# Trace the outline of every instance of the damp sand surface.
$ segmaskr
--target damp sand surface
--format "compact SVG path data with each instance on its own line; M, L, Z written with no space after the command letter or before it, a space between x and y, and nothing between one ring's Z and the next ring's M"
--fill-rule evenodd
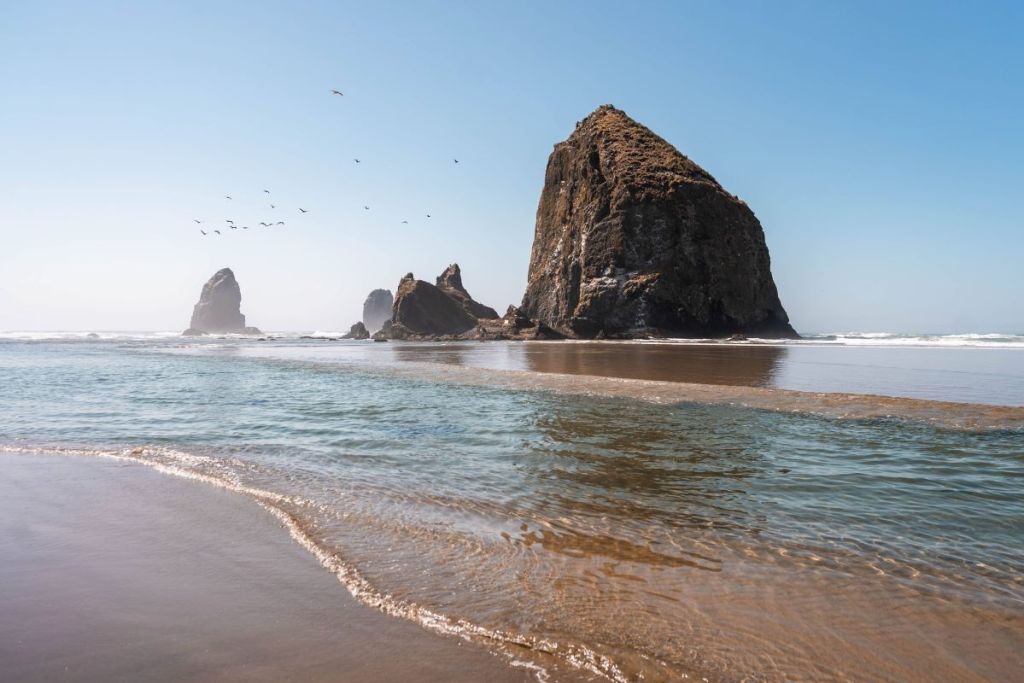
M534 680L528 671L513 668L481 648L453 638L434 635L409 622L393 619L353 600L333 576L291 538L278 521L249 498L165 475L141 465L92 458L8 454L0 456L0 678L7 682L30 681L490 681L498 683Z

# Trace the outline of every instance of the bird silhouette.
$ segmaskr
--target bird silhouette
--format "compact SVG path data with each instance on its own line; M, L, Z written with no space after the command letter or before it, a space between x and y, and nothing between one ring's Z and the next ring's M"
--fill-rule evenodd
M233 198L230 196L225 196L226 199L230 200Z
M403 219L402 224L408 224L408 221Z
M332 89L331 92L332 94L340 96L343 96L343 93L337 90Z
M244 230L248 230L250 228L247 226L242 226L243 231Z
M360 159L356 158L354 160L356 164L361 163Z
M285 223L284 221L280 221L275 224L277 225L285 225Z
M367 205L364 205L364 210L368 210L371 208Z
M431 215L430 214L426 214L426 218L429 218L427 219L431 218Z
M307 213L308 211L300 207L298 210L302 213Z
M220 230L216 230L215 228L214 232L219 235L221 235L222 234Z
M270 194L270 191L266 189L264 189L263 192L269 194Z
M235 222L231 219L225 219L227 223L233 223Z
M200 230L200 231L204 236L207 235L207 232L201 229Z
M459 160L458 159L454 159L454 163L458 164L459 162Z
M273 209L277 208L276 207L275 205L271 204L270 203L270 208Z
M230 227L229 225L230 229L238 229L238 227L234 225L231 225Z
M200 224L203 222L197 219L194 219L194 221L196 224Z

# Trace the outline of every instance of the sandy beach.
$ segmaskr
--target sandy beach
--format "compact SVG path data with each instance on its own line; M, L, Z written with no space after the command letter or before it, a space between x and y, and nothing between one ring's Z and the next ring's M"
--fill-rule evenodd
M141 681L164 680L217 681L526 681L533 677L474 645L429 633L411 623L389 618L351 598L337 580L291 538L277 520L251 500L230 492L164 475L144 466L103 459L10 454L0 456L0 656L4 681Z

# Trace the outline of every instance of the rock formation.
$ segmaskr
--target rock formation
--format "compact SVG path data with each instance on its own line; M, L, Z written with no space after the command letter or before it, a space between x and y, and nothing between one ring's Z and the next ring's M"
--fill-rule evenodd
M414 278L413 273L408 273L400 282L396 291L392 317L390 326L385 326L388 335L394 339L413 338L417 336L441 336L461 334L473 328L477 323L477 318L468 312L464 302L449 295L448 290Z
M356 340L362 340L369 339L371 335L367 328L363 322L357 322L352 325L348 333L342 336L341 339ZM382 292L387 290L378 290Z
M240 311L241 294L239 284L230 268L223 268L215 273L202 288L200 298L193 311L190 327L184 334L189 335L212 333L262 334L257 328L245 326L245 317Z
M478 319L497 319L499 316L495 310L473 300L462 284L460 268L458 264L451 264L436 279L436 286L456 302L472 317Z
M736 335L795 337L776 290L763 231L756 217L743 201L725 191L713 177L662 139L615 107L604 105L584 119L566 141L557 144L549 158L537 218L522 314L567 334L580 337L657 335L710 337Z
M385 321L389 320L392 315L393 297L391 291L386 289L375 289L369 293L363 305L362 322L371 333L380 330Z

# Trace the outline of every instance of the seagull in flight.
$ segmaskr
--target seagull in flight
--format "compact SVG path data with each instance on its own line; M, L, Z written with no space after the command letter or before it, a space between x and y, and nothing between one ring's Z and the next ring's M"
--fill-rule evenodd
M265 227L269 225L271 225L265 222L261 222L258 224Z
M222 234L220 230L216 230L215 228L214 232L219 235L221 235Z
M360 159L356 158L354 160L356 164L361 163Z
M200 231L204 236L207 235L207 232L201 229L200 230Z
M454 163L458 164L459 162L459 160L457 159L453 159L454 161Z
M285 222L283 221L279 221L275 224L278 225L285 225Z
M225 195L227 196L224 197L229 200L232 200L232 198L233 197Z
M270 194L270 191L266 189L264 189L263 192L267 194Z
M194 219L194 221L196 224L200 224L203 222L197 219Z
M235 222L231 219L225 219L227 223L229 223L233 224Z
M340 96L343 96L343 93L335 89L332 89L331 92L332 94Z
M402 224L408 224L408 221L403 219Z
M299 210L302 213L307 213L308 211L300 207Z
M431 218L431 215L430 214L426 214L426 218L429 218L427 219Z
M270 208L273 209L275 209L276 208L274 204L270 204Z
M242 226L243 231L244 230L248 230L250 228L247 226Z
M230 229L238 229L238 227L234 225L231 225L230 227L229 225Z

